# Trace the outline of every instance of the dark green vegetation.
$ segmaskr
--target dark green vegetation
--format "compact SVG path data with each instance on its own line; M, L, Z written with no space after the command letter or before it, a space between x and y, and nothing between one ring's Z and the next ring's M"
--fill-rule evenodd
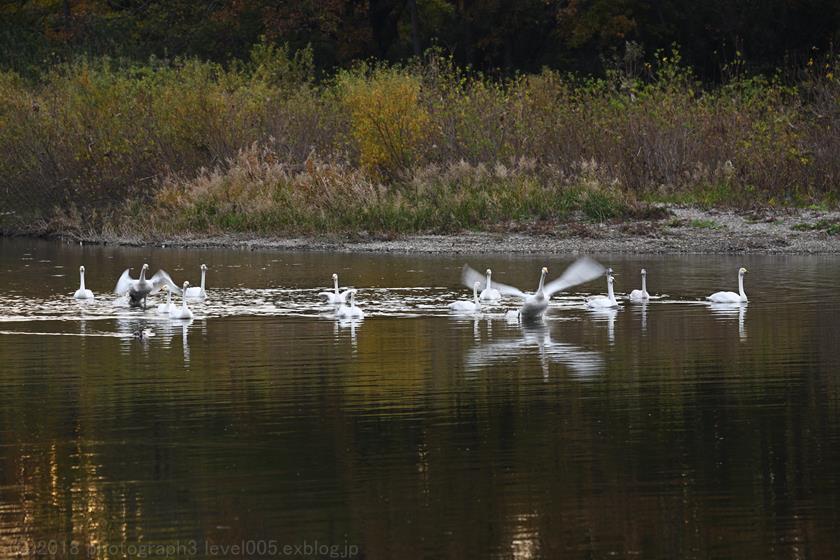
M823 219L813 223L800 223L793 226L793 229L799 231L823 231L830 235L836 235L840 234L840 222Z
M732 61L744 57L754 68L766 71L806 61L816 48L823 52L840 41L840 4L833 0L766 0L759 2L720 0L659 0L655 2L634 0L333 0L289 2L257 0L0 0L0 66L25 71L81 53L96 56L128 57L139 61L184 56L226 63L230 58L247 59L251 48L263 35L276 44L287 44L295 51L311 46L320 68L328 70L362 59L399 61L438 45L454 56L458 65L471 65L484 71L537 72L543 67L600 74L630 40L653 52L679 42L688 64L703 78L718 80L733 72Z
M677 32L685 15L668 19L671 30L652 35L650 10L605 0L592 3L515 2L505 8L442 2L365 3L354 10L337 0L315 10L265 7L260 3L169 3L27 2L1 5L4 22L0 79L0 227L7 231L167 234L189 231L250 231L266 233L446 231L553 223L575 217L596 221L648 216L651 201L737 207L836 203L836 184L840 171L840 90L835 56L803 45L829 41L836 29L833 4L807 36L790 32L785 53L802 55L801 65L783 61L778 51L722 50L716 72L709 73L708 43L686 40L687 61L673 48L646 53L631 37L654 47ZM452 32L451 57L440 48L403 62L350 62L368 54L396 60L432 43L427 26L433 20L441 41ZM540 35L525 22L534 20L552 28L540 53L518 51ZM511 19L500 39L491 33L492 13ZM790 8L789 22L808 21L811 8ZM770 63L784 66L785 72L758 73ZM703 39L727 44L721 31ZM416 13L417 33L411 34L411 13ZM597 74L568 73L577 66ZM20 57L12 45L29 45ZM745 22L747 12L726 22ZM475 70L502 66L507 72ZM673 1L666 14L681 12ZM367 26L351 25L364 15Z

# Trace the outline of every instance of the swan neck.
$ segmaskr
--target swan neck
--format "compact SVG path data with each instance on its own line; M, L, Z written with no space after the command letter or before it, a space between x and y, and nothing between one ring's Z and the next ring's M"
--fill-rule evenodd
M739 294L742 299L746 299L746 295L744 291L744 286L743 284L744 276L743 274L739 274Z
M542 271L537 292L540 293L543 291L546 273Z
M144 268L142 268L140 273L139 280L141 281L145 281L146 277L146 269Z
M167 289L167 307L168 309L171 304L171 290L169 289Z
M80 290L84 291L85 289L84 271L80 271Z
M474 303L478 304L479 300L477 288L478 287L474 285L473 289L474 295Z
M613 282L609 281L611 282L608 282L608 296L610 300L610 301L614 302L616 301L615 299L613 286Z
M334 291L336 295L339 295L339 286L338 279L336 276L334 279ZM203 282L203 277L202 280Z
M201 277L200 286L202 293L205 289L205 282L206 270L202 268Z
M647 292L646 287L646 277L644 274L642 277L642 292L645 293Z
M489 290L491 289L491 274L489 271L486 276L486 289Z

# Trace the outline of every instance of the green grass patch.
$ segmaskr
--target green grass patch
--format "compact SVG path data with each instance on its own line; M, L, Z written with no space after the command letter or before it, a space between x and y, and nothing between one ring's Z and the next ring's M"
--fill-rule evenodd
M836 235L840 234L840 221L823 219L813 223L799 223L792 226L792 229L798 231L823 231L830 235Z
M717 230L722 228L722 226L713 220L709 219L693 219L688 222L688 226L692 228L700 229L704 229Z

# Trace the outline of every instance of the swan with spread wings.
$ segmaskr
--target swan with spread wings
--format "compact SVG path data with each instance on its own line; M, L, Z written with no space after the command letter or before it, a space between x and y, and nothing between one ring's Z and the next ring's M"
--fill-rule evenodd
M141 270L138 280L130 277L130 269L126 269L119 278L114 291L119 295L128 294L130 307L142 307L146 310L146 299L148 295L156 293L166 286L175 293L180 295L183 291L172 280L170 276L163 270L158 270L151 278L147 279L146 274L149 268L149 264L143 264Z
M515 287L500 283L496 281L493 285L502 295L516 297L522 299L522 304L518 312L519 317L524 320L538 319L543 316L548 306L549 299L555 294L569 288L592 280L604 274L604 267L592 259L584 256L568 267L560 277L545 284L545 279L548 272L546 267L542 268L538 289L533 293L526 293ZM471 287L477 282L484 282L484 276L466 264L462 270L462 281L467 287Z

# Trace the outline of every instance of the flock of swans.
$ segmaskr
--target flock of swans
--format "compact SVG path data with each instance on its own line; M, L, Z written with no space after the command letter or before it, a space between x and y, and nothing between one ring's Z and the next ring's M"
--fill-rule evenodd
M485 277L465 264L462 274L462 282L473 289L473 299L454 302L448 305L450 310L457 313L480 313L483 304L500 302L503 295L517 298L522 301L520 309L514 312L519 318L526 320L542 317L548 306L548 301L554 294L595 279L605 273L607 284L607 294L590 296L585 299L585 306L590 309L604 309L617 308L620 304L615 295L613 270L605 268L594 260L585 257L576 261L558 278L546 284L545 279L549 269L543 266L538 286L535 292L528 294L515 287L492 281L492 271L487 268ZM744 276L748 271L743 267L738 270L738 292L724 291L715 292L705 298L712 303L740 304L749 302L744 289ZM627 298L631 303L646 303L652 298L647 290L647 271L643 268L641 272L641 289L632 290Z
M614 292L614 272L589 257L583 257L574 262L557 278L547 282L548 269L543 266L536 290L530 293L513 286L493 281L490 268L483 275L466 265L462 268L461 282L473 291L473 299L454 301L447 307L454 314L480 315L486 306L497 306L505 298L514 298L520 301L518 309L507 312L507 317L526 322L540 319L544 316L553 295L602 276L606 276L607 294L590 296L585 299L585 306L590 309L614 309L621 306ZM207 296L205 284L208 267L203 263L201 267L200 287L193 287L186 281L179 287L165 270L159 270L148 279L149 264L143 264L138 278L131 278L130 269L125 270L117 281L114 292L121 296L126 296L130 307L147 309L147 297L163 290L167 293L166 302L156 306L156 313L178 320L194 318L188 304L188 300L205 300ZM364 318L365 313L355 302L356 288L340 289L338 274L332 274L333 290L318 293L324 303L332 306L336 318L342 320L358 320ZM742 304L748 301L744 288L745 267L738 270L738 292L718 291L705 298L712 303ZM645 303L652 298L647 289L647 271L641 269L641 289L632 290L626 299L632 303ZM94 293L85 287L85 266L80 266L80 287L72 297L82 300L94 299ZM172 292L181 296L181 305L172 302Z
M131 278L130 269L126 269L119 278L113 292L120 296L127 296L130 307L147 309L147 296L156 294L162 290L166 290L167 294L166 303L159 304L156 308L156 313L178 320L187 320L193 318L193 313L188 304L188 299L201 300L206 298L205 286L207 265L201 264L201 274L200 287L190 288L188 280L184 282L181 289L175 284L168 273L163 270L159 270L150 278L146 277L149 265L143 264L138 278ZM80 265L80 288L74 293L73 297L78 300L91 300L96 297L91 290L85 288L85 267ZM172 303L172 292L182 296L181 306ZM143 338L151 334L146 330L135 333L138 338Z

